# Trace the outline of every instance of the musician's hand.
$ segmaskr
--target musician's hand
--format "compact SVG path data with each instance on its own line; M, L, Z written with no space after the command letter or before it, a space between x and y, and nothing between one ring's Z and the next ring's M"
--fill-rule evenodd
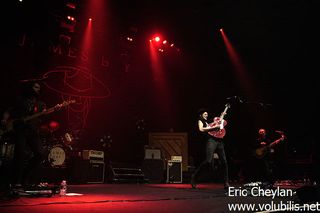
M60 110L62 108L62 104L58 104L55 106L55 110Z
M220 123L219 125L218 123L210 127L211 131L212 130L219 128L220 128Z
M266 142L262 142L259 144L263 146L267 145Z

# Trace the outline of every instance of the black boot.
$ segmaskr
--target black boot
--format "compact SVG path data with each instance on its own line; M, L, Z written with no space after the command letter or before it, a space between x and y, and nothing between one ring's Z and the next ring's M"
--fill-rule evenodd
M227 190L230 186L229 182L228 181L224 183L224 189L226 189Z
M191 182L191 187L194 189L196 189L196 183L194 175L192 175L191 180L190 184Z

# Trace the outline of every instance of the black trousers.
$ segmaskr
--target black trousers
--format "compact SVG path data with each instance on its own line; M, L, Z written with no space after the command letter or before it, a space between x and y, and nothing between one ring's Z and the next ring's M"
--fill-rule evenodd
M229 182L228 165L227 161L224 146L224 142L223 144L222 140L213 138L209 138L207 141L206 146L206 158L204 161L203 160L199 166L192 175L193 182L194 181L196 181L200 170L204 167L208 166L208 163L211 167L213 171L214 169L214 159L213 157L215 152L217 153L221 162L223 171L224 182Z
M14 140L15 146L14 150L13 169L13 178L12 180L14 184L29 184L29 179L32 174L40 165L44 158L42 149L41 142L39 135L39 131L37 128L30 126L24 125L16 128L14 134ZM27 150L31 150L31 155L27 155Z

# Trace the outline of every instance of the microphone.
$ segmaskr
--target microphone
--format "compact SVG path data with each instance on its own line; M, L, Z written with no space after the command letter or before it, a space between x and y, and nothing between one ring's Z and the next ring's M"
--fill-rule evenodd
M240 103L244 103L244 101L240 98L242 97L237 96L237 98Z
M227 100L231 100L231 99L239 101L240 103L244 103L244 102L241 97L237 96L231 96L226 98Z
M257 103L262 107L267 107L265 108L270 107L272 106L272 104L266 103L259 102L261 103Z
M235 99L239 98L237 97L239 96L232 96L230 97L225 98L228 100Z

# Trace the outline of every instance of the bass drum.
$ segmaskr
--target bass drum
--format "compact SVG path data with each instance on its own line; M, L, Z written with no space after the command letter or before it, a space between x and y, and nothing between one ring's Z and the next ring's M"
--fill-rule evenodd
M48 156L48 160L50 163L52 167L64 167L65 165L66 154L63 148L59 145L56 145L51 148L49 153Z

